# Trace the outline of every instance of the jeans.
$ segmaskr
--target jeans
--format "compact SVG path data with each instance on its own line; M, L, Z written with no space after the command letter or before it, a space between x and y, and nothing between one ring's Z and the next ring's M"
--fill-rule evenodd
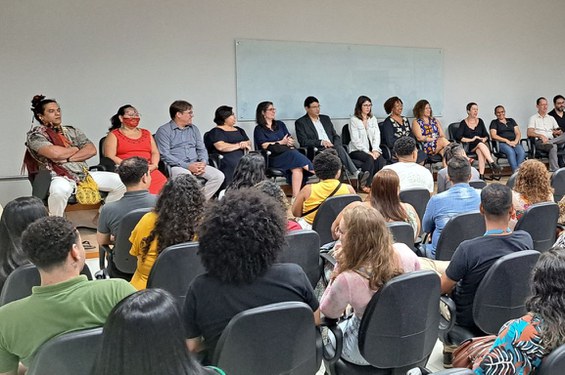
M505 143L500 142L498 143L500 152L504 153L506 156L513 172L518 168L525 159L525 152L521 144L517 144L514 148Z

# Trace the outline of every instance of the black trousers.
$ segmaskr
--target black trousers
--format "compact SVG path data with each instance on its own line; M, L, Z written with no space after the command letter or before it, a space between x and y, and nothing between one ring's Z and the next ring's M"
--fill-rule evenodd
M367 186L370 188L373 176L386 165L386 161L382 155L375 160L371 154L361 151L354 151L349 154L353 160L357 160L363 163L360 167L363 171L368 171L371 177L367 181Z

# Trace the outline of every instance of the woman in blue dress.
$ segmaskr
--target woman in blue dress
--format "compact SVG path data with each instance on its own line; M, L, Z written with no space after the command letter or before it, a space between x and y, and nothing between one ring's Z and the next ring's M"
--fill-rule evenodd
M288 181L290 181L292 188L292 195L293 199L296 197L308 175L313 171L313 167L309 159L294 148L295 142L285 124L281 121L275 120L276 109L271 101L265 101L258 104L256 112L256 117L257 125L254 131L254 140L256 149L269 150L271 153L269 161L273 168L284 170Z
M232 107L228 106L220 106L215 112L215 116L214 121L217 126L209 131L204 138L206 147L210 152L220 153L223 157L220 164L220 170L224 173L225 177L223 186L228 186L232 180L234 171L243 155L251 149L251 143L246 133L242 128L235 126L236 122L236 118Z

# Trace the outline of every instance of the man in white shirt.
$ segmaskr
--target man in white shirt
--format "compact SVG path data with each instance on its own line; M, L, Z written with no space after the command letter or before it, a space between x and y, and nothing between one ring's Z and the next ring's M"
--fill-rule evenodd
M398 162L384 167L384 168L393 170L398 174L400 181L400 190L419 188L427 189L432 194L434 190L434 182L432 174L428 169L416 163L418 155L415 140L411 137L405 136L396 140L393 147L393 152L398 159Z
M565 135L559 127L554 117L553 117L548 114L548 103L545 97L541 97L537 99L536 104L538 111L535 115L531 116L528 123L527 136L536 138L536 147L549 153L549 170L552 172L559 168L559 163L557 155L557 151L558 147L562 148L565 141Z

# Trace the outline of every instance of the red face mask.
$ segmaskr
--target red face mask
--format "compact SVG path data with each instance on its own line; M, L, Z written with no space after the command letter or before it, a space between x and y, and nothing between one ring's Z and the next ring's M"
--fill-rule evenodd
M140 118L138 117L134 118L123 118L122 122L125 126L133 128L137 127L140 121Z

